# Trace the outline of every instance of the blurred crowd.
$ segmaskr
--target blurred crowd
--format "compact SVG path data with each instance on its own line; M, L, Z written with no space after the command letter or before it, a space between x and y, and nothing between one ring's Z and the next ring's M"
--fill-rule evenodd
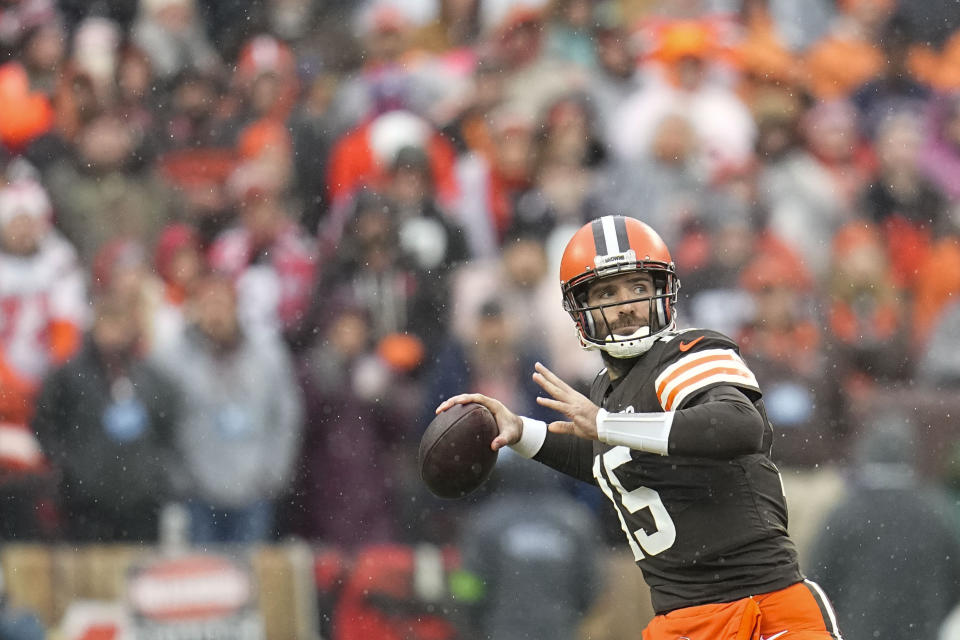
M454 541L470 501L443 503L426 494L417 476L415 446L437 403L453 393L471 389L498 397L518 413L544 417L529 376L537 359L581 387L599 370L599 357L581 351L561 304L556 265L564 243L580 224L602 214L634 215L654 226L670 246L681 277L680 324L715 328L738 340L761 384L778 437L773 458L786 468L819 469L849 458L857 421L877 396L899 388L956 389L960 382L960 13L954 2L873 0L266 0L0 0L0 537L19 540L154 541L172 503L186 511L191 542L260 542L290 535L345 548L381 541ZM557 481L555 486L589 508L598 498Z

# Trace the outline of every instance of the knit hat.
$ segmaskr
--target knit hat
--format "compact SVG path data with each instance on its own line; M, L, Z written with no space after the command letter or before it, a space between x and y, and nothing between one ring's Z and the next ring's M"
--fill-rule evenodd
M157 272L163 280L170 280L170 269L172 265L174 256L183 248L193 248L199 251L200 247L196 231L193 227L187 224L177 223L167 227L161 232L155 248L154 257L154 264Z
M27 215L49 223L52 216L52 207L46 192L40 184L32 180L21 180L0 188L0 226L7 224L19 215Z

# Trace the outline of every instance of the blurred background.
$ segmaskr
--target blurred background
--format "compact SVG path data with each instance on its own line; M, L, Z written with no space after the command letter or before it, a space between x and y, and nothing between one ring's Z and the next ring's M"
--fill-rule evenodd
M669 244L680 276L679 324L717 329L736 339L762 386L803 567L833 597L846 638L960 638L951 610L960 603L960 25L960 4L953 0L248 0L0 0L0 640L33 638L636 639L650 615L645 585L600 494L502 452L492 480L474 495L454 502L431 497L417 477L418 440L440 400L468 389L496 396L516 412L548 420L529 375L538 359L584 390L600 366L599 356L581 350L561 303L557 266L565 242L582 223L604 213L634 216L652 225Z

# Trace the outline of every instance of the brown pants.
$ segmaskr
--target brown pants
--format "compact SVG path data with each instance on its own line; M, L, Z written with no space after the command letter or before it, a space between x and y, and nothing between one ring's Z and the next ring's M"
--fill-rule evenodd
M786 640L840 640L840 635L832 608L818 585L807 580L778 591L741 599L730 603L710 604L684 608L656 616L643 632L643 640L772 640L777 637Z

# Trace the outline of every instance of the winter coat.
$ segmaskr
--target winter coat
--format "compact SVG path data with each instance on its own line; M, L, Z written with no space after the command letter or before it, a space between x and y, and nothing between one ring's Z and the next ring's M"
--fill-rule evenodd
M243 336L237 346L225 353L218 353L210 341L191 326L173 346L156 356L158 364L177 381L184 399L184 408L176 429L176 443L185 470L179 488L185 496L225 508L242 508L260 500L276 498L285 488L291 476L302 429L302 398L286 347L275 338Z

